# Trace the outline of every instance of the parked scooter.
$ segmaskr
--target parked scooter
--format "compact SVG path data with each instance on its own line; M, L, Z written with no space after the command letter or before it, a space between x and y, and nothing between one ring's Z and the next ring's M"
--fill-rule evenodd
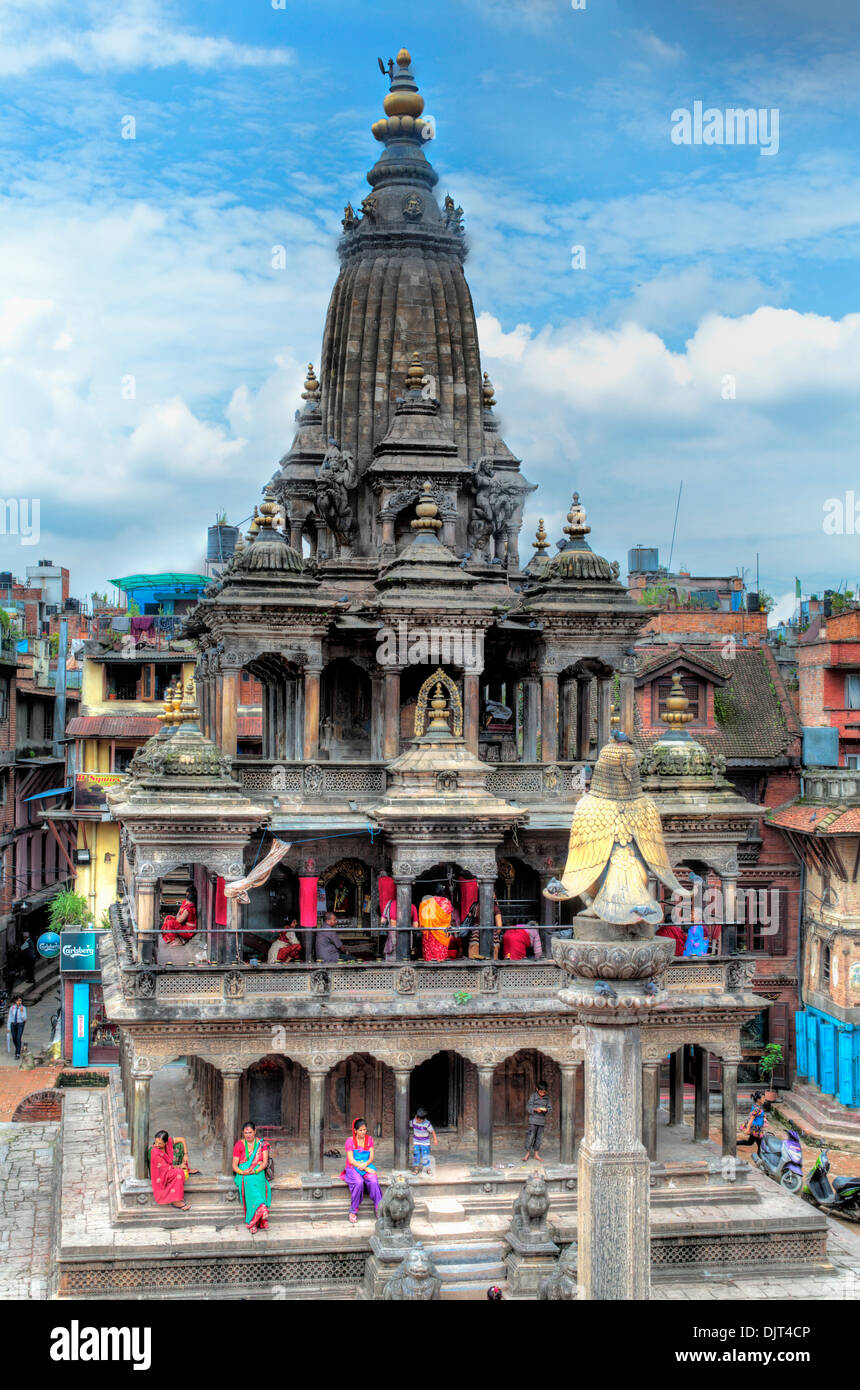
M832 1182L829 1178L830 1161L826 1150L822 1149L816 1159L802 1190L803 1198L817 1206L822 1210L831 1212L851 1221L860 1222L860 1177L836 1177Z
M803 1183L802 1166L802 1152L798 1134L790 1129L782 1141L771 1135L764 1135L761 1142L761 1151L754 1161L762 1170L789 1191L795 1193L800 1191Z

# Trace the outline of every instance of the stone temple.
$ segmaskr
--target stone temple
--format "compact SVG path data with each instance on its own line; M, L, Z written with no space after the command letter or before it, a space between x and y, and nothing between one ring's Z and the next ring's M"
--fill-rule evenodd
M318 373L309 369L292 443L265 486L248 535L185 625L199 647L196 688L171 692L162 730L141 749L109 804L120 829L123 904L101 949L105 1010L121 1030L121 1082L104 1097L104 1162L110 1175L110 1210L95 1234L66 1191L59 1220L58 1293L107 1296L281 1285L293 1295L347 1296L365 1284L371 1223L347 1226L341 1152L353 1117L367 1116L385 1171L408 1167L408 1119L423 1104L441 1136L435 1180L415 1180L416 1223L451 1223L435 1252L456 1291L510 1277L513 1293L535 1292L521 1257L502 1238L524 1171L506 1160L521 1154L527 1098L543 1077L554 1106L543 1157L554 1209L556 1251L576 1240L576 1145L583 1128L583 1046L559 993L565 980L551 944L585 902L552 903L542 891L564 865L572 810L613 727L634 734L635 638L651 612L633 599L597 548L578 492L554 553L541 526L530 555L520 553L523 504L533 488L500 430L493 387L481 365L462 211L448 195L441 202L409 53L391 63L383 116L371 128L380 149L358 212L347 205ZM741 1028L767 1004L750 989L752 967L726 933L721 954L669 965L666 996L642 1027L642 1141L652 1162L652 1268L695 1272L716 1262L750 1269L820 1262L825 1251L822 1219L764 1182L732 1181L732 1211L719 1150L707 1143L711 1059L723 1094L722 1155L734 1156ZM643 785L658 803L672 866L715 865L729 901L737 883L737 854L758 811L728 784L718 761L686 735L680 688L665 733L641 761ZM243 1230L230 1171L232 1147L248 1114L273 1137L278 1160L265 1259ZM206 1162L188 1186L189 1213L154 1208L146 1178L146 1150L156 1129L181 1124ZM444 895L476 928L445 960L425 960L410 916L425 895ZM543 949L541 959L495 959L493 926L535 922ZM159 929L164 910L195 886L198 930L188 945L165 944ZM241 686L249 677L261 687L262 747L245 752L237 715ZM314 928L332 910L346 957L315 961ZM268 963L272 941L295 918L301 959ZM274 848L281 858L241 899L223 891L265 862ZM68 1097L63 1124L92 1123L84 1101ZM396 908L396 945L389 945L385 905ZM684 1081L693 1082L694 1107L684 1125ZM669 1112L659 1109L661 1075L669 1087Z

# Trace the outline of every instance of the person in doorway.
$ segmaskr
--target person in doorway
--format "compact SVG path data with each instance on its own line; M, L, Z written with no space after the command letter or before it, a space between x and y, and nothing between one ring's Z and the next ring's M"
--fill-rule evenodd
M7 1029L15 1049L16 1060L20 1060L21 1056L22 1039L25 1025L27 1020L27 1010L23 1003L23 998L19 995L15 1000L7 1015Z
M266 1172L269 1155L269 1146L258 1139L255 1125L249 1120L243 1128L243 1136L234 1146L232 1164L235 1182L244 1206L246 1224L250 1233L254 1233L259 1229L267 1230L272 1191Z
M291 922L285 926L277 938L271 943L268 953L267 964L286 964L300 959L302 948L295 929L298 924L294 917Z
M502 932L502 917L497 897L494 892L493 899L493 959L498 960L501 952ZM480 927L473 926L469 936L468 955L470 959L485 959L481 954L480 941ZM473 921L477 919L477 903L476 906L476 915Z
M504 931L502 958L508 960L525 960L530 950L536 960L542 957L542 946L538 929L522 924L517 924Z
M316 956L319 962L331 964L337 963L341 956L346 954L347 950L337 932L337 919L332 911L325 914L323 927L318 927L315 934Z
M747 1147L755 1145L756 1153L760 1155L762 1138L766 1121L766 1117L761 1092L757 1091L753 1095L750 1113L741 1133L747 1137L737 1139L737 1147Z
M197 930L197 921L196 890L190 886L176 914L166 916L162 924L162 939L166 944L181 943L187 943L193 938Z
M413 1140L413 1174L418 1175L425 1169L430 1176L431 1163L430 1148L431 1142L438 1146L438 1138L425 1108L419 1107L414 1118L410 1122Z
M540 1151L543 1141L546 1122L552 1107L547 1092L546 1084L542 1081L538 1081L535 1090L530 1097L527 1106L527 1111L529 1127L526 1138L526 1153L523 1161L527 1162L532 1152L537 1161L542 1161Z
M387 904L382 915L382 922L388 925L388 931L383 951L384 958L389 961L395 959L397 950L397 920L396 899L392 898ZM417 926L418 920L417 908L412 903L411 908L411 922L413 928ZM411 938L406 955L411 947Z
M188 1210L189 1206L184 1197L184 1191L187 1173L183 1166L176 1164L173 1142L165 1129L156 1133L149 1155L149 1169L153 1195L157 1204L173 1206L180 1210Z
M36 955L36 949L29 932L25 930L22 935L22 940L19 953L20 962L24 970L28 984L33 984Z
M418 911L418 918L421 934L422 957L426 961L447 961L449 948L452 907L450 900L442 896L427 896L422 899Z
M370 1194L374 1204L374 1211L377 1215L382 1198L377 1172L374 1163L374 1141L364 1117L359 1116L353 1121L351 1137L347 1139L344 1146L346 1159L345 1166L340 1176L349 1186L351 1197L349 1220L351 1224L357 1223L357 1215L365 1190Z

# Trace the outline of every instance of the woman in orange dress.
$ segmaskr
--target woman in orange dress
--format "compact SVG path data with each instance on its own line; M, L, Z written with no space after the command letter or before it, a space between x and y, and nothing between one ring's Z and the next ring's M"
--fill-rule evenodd
M450 928L453 908L451 903L446 897L432 896L422 899L418 911L419 928L422 934L422 954L425 961L447 961L450 938Z

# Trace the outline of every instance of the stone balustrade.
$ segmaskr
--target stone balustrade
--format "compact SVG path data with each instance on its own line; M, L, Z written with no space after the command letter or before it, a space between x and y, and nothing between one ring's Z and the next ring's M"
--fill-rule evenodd
M247 794L266 797L280 794L322 798L352 796L381 798L387 787L387 771L384 764L367 761L349 761L329 762L324 760L308 763L241 756L234 761L234 772ZM537 763L488 763L488 791L495 796L538 800L573 799L585 789L584 762Z
M828 768L804 769L802 775L802 792L804 799L813 802L860 802L860 770L856 769L835 767Z

